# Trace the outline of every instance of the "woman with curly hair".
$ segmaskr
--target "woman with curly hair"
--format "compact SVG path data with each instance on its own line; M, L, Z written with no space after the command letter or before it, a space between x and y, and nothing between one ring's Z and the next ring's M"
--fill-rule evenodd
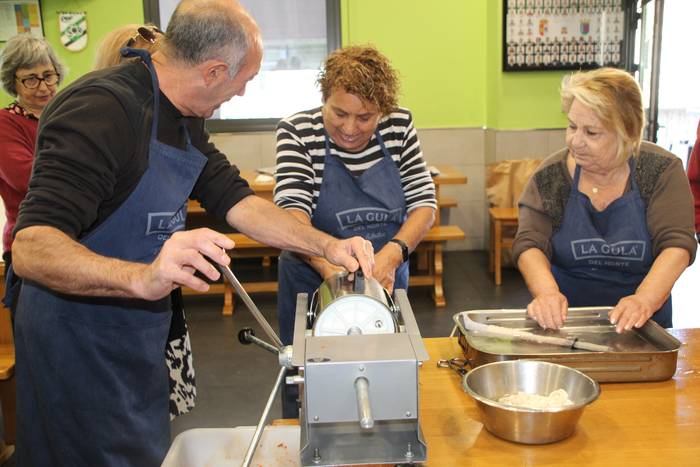
M423 157L410 112L398 106L398 78L387 58L372 46L352 46L337 50L328 56L318 79L324 105L285 118L277 125L277 154L275 202L302 222L340 238L360 235L372 242L376 253L373 276L390 291L408 286L408 256L433 224L436 207L435 188ZM291 345L297 293L312 293L324 279L342 270L320 257L304 256L284 251L280 256L278 270L278 316L281 340ZM292 411L285 405L284 416L294 415Z

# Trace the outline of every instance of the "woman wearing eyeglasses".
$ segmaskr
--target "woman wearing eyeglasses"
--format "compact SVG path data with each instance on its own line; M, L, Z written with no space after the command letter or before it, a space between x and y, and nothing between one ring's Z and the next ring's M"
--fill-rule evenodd
M12 231L15 225L19 207L26 194L33 163L38 120L44 109L55 94L64 74L64 68L49 44L42 38L23 34L11 38L6 44L1 57L0 78L5 91L17 99L7 107L0 110L0 192L5 206L6 220L3 235L3 258L5 262L6 288L5 305L12 310L13 286L16 282L7 274L11 259Z

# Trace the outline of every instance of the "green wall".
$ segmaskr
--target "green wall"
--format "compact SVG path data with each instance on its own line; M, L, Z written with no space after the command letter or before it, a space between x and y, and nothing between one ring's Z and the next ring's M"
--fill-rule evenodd
M501 72L502 0L341 0L343 45L372 43L388 56L401 74L403 89L401 104L411 109L417 126L425 128L476 127L484 126L497 129L560 128L565 126L565 120L559 105L558 88L563 72L513 72L505 73Z
M41 0L44 35L51 44L61 60L68 69L68 73L62 86L78 78L92 69L94 61L95 49L101 38L109 31L119 26L130 23L143 23L143 0ZM88 46L80 52L72 52L63 47L60 41L58 14L61 11L87 11L88 35ZM13 99L0 89L0 105L6 105Z
M484 65L486 58L485 42L486 36L486 0L442 0L438 2L423 0L342 0L343 45L371 43L388 56L401 75L402 89L401 104L413 112L415 123L417 127L471 127L484 126L486 119L486 102L485 98L486 76Z
M562 128L566 124L559 105L558 88L563 72L537 72L505 73L501 72L502 0L341 0L342 41L344 45L372 43L388 56L400 73L402 82L401 104L412 110L417 127L423 128L486 127L498 129ZM41 0L45 34L69 69L66 84L92 69L96 45L105 33L123 24L143 22L143 0ZM60 44L57 12L64 11L87 11L89 40L87 48L79 52L70 52ZM0 91L0 106L9 103L11 98Z
M561 109L558 92L561 79L567 73L558 71L534 72L503 72L501 55L502 39L502 0L482 0L488 3L485 20L487 27L486 55L487 85L486 91L487 97L487 116L485 125L490 128L505 129L562 128L566 126L566 118Z

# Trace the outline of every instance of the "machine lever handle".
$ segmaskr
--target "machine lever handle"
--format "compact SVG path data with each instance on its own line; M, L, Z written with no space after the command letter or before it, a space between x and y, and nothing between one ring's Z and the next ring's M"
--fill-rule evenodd
M239 295L253 316L271 340L276 348L277 352L281 351L283 344L280 339L250 297L236 277L228 266L217 264L218 267L228 282L232 285L234 289Z
M369 383L367 379L363 377L360 377L355 380L354 384L356 393L360 423L361 428L365 429L369 429L373 428L374 424L370 403L369 392Z
M255 344L264 349L276 355L279 353L278 349L272 345L256 337L253 329L248 327L247 327L240 330L238 334L238 339L241 344L246 345Z

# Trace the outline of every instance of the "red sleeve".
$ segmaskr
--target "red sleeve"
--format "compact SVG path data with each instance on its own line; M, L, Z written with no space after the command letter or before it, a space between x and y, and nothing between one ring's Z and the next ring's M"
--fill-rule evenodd
M687 172L691 189L694 198L695 224L696 232L700 233L700 123L699 121L697 130L696 139L689 161Z
M32 168L34 156L37 121L27 120L20 123L18 119L24 117L16 117L8 112L0 112L0 154L0 177L17 192L26 192Z

